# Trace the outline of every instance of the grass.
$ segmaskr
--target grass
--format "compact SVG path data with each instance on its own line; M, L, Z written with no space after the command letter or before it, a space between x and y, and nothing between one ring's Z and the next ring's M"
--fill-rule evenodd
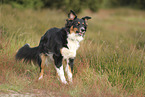
M72 85L63 85L57 80L55 70L52 64L48 66L45 71L44 79L40 81L37 80L39 73L39 67L31 64L27 64L20 62L15 61L14 57L18 49L26 43L29 43L31 47L37 46L41 37L48 29L53 27L57 27L61 28L65 23L65 19L67 18L67 14L61 11L45 9L41 10L29 10L31 9L23 10L15 9L8 5L1 5L0 8L0 73L0 94L7 94L13 92L20 94L27 94L25 93L35 94L38 96L73 96L71 97L87 96L91 97L92 96L102 97L106 96L117 97L115 96L124 97L128 97L132 96L137 97L143 97L145 94L144 87L145 89L145 84L144 80L145 76L145 66L144 68L145 60L145 27L144 29L145 21L145 14L143 11L127 9L123 8L115 9L102 9L97 13L92 13L87 10L78 15L79 17L87 15L91 16L93 18L89 22L88 30L86 33L85 40L82 42L77 54L74 67L73 80L74 81Z

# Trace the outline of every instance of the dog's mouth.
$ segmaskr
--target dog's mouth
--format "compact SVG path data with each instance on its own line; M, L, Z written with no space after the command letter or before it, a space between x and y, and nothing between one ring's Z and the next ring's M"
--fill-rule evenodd
M84 36L85 31L77 34L80 36Z
M78 36L84 36L86 31L81 32L77 31L76 32Z

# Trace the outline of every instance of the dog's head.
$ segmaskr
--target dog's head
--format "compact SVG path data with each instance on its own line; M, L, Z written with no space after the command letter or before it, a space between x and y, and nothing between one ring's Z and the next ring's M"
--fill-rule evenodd
M80 19L76 17L78 16L75 14L76 13L71 10L69 14L68 15L68 19L66 20L67 22L66 23L66 27L69 28L69 32L70 34L73 33L79 36L83 36L82 37L84 36L87 29L87 24L88 26L87 21L92 18L88 16L86 16Z

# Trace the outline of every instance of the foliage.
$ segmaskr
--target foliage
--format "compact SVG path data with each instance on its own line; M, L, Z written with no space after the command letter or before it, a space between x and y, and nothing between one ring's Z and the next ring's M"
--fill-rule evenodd
M67 12L71 9L78 13L79 12L80 12L84 9L89 9L94 12L99 11L97 10L101 7L110 8L110 7L114 8L124 6L128 6L133 8L144 9L145 9L145 0L2 0L2 2L0 2L1 3L7 3L11 4L13 7L22 8L20 9L25 8L32 8L36 9L43 8L52 8L59 9L63 10Z
M97 2L101 0L14 0L8 1L10 0L5 0L1 3L8 3L12 5L13 7L22 8L32 8L36 9L45 7L45 8L49 7L47 8L52 8L61 9L68 12L71 9L75 11L77 13L81 11L82 11L83 8L88 8L92 10L93 11L97 11L99 7L98 8L99 2Z
M10 4L14 7L19 8L32 8L36 9L44 7L43 6L43 2L40 0L5 0L1 3L6 3Z
M111 7L113 8L118 7L125 6L139 9L145 9L145 5L144 7L145 3L145 0L103 0L102 2L102 6L106 8Z

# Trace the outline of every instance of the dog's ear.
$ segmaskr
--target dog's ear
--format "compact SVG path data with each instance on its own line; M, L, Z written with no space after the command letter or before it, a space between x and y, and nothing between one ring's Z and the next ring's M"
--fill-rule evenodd
M85 21L87 25L87 21L92 18L88 16L86 16L81 19L85 20Z
M67 20L73 20L77 18L77 16L74 11L70 10L70 14L69 12L68 17L69 19Z

